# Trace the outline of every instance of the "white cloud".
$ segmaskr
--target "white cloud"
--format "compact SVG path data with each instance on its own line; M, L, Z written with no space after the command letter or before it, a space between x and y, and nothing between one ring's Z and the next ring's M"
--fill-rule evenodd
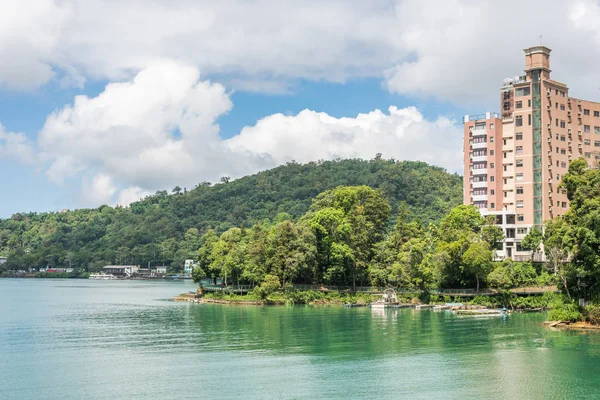
M24 133L7 132L4 127L0 123L0 159L11 159L26 164L30 164L35 162L35 153L33 145Z
M80 202L83 206L94 207L100 205L112 203L115 194L118 188L114 184L111 177L101 173L95 175L89 180L84 180L80 196Z
M129 206L132 203L152 194L151 192L143 190L139 187L130 187L124 189L120 191L116 204L125 207Z
M362 2L339 0L237 0L207 1L125 0L114 2L95 0L35 0L23 2L0 0L0 58L11 61L0 63L0 83L14 87L34 87L56 77L61 84L81 86L87 77L114 80L128 79L158 60L169 59L197 67L206 75L239 89L272 93L287 92L303 79L339 82L358 77L381 78L388 89L401 94L437 97L444 100L481 105L482 98L486 108L497 108L497 90L503 78L520 74L524 63L521 49L538 43L540 33L544 36L544 42L555 50L552 63L557 75L571 85L578 96L598 95L587 82L600 79L600 72L594 67L600 60L598 49L600 12L596 3L588 0L572 2L540 0L531 1L477 2L469 0L435 0L423 1L377 0ZM590 32L596 40L590 44Z
M434 121L427 121L415 107L400 109L392 105L386 113L377 110L351 118L337 118L310 110L305 110L296 115L288 116L278 114L265 117L254 126L244 128L241 134L227 141L230 148L238 154L245 154L247 158L263 164L265 168L282 164L293 159L300 162L305 162L321 159L350 158L371 158L380 153L387 157L405 160L420 160L445 167L452 171L459 171L462 157L461 143L462 129L447 118L441 117Z
M158 62L142 71L130 81L109 84L97 97L77 96L72 105L68 105L50 115L39 135L38 146L48 177L55 182L73 181L73 177L85 176L82 189L81 203L86 206L96 206L104 203L126 205L157 190L179 185L189 187L206 180L216 182L223 176L238 177L276 166L291 160L305 161L351 157L372 158L377 152L398 159L417 159L446 167L452 171L459 171L461 163L461 127L443 116L430 122L414 107L399 109L393 106L385 113L377 110L354 117L337 118L307 109L295 115L276 114L264 117L253 126L245 127L238 136L223 141L219 136L218 118L232 109L231 100L222 85L201 80L197 68L173 62Z

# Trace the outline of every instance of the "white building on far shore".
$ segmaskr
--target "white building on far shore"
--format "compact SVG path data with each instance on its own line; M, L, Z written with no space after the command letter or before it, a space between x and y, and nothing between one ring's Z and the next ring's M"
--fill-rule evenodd
M191 275L193 271L193 270L197 265L195 261L196 260L189 259L187 260L185 260L184 267L184 275Z
M8 257L0 256L0 257L0 265L4 264L5 262L6 264L7 258Z

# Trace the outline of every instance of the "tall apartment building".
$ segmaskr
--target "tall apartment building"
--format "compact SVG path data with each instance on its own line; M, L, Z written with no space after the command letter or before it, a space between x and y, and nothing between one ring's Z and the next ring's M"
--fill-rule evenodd
M563 214L568 210L569 204L565 191L559 188L561 177L567 172L570 161L583 157L590 166L596 166L600 157L600 103L570 97L568 86L550 78L550 49L542 45L525 49L525 75L507 78L500 90L501 114L491 113L464 117L464 203L477 206L483 215L496 215L497 224L502 226L506 239L496 254L500 257L509 257L516 260L530 258L530 253L521 249L520 242L532 227L542 228L544 221Z

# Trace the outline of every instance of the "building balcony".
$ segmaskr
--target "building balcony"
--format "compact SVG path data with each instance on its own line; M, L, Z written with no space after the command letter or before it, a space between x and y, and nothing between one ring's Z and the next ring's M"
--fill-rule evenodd
M473 175L487 175L487 168L481 168L477 169L474 169L471 171Z
M488 185L487 181L481 181L479 182L473 182L471 183L473 188L475 189L480 188L486 188Z
M487 201L488 199L488 195L486 194L482 194L484 195L472 195L472 201L474 202Z
M472 156L471 159L472 162L483 162L487 161L487 157L486 155L483 155L479 156Z
M514 168L512 167L507 167L505 171L503 171L503 177L513 177L515 172Z
M483 149L487 148L487 143L485 142L481 142L479 143L472 143L471 146L474 150L477 149Z

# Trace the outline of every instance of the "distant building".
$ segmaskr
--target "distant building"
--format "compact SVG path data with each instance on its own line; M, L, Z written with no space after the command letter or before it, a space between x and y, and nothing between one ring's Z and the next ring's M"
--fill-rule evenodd
M197 267L195 260L185 260L184 269L184 275L191 275L193 271L194 268Z
M7 258L8 257L0 256L0 257L0 265L4 264L5 262L6 264Z
M103 272L108 274L112 274L116 276L122 276L129 277L136 273L140 270L140 266L134 266L130 265L128 266L107 266L103 267Z
M167 267L165 266L157 266L155 271L157 275L165 275L167 272Z

